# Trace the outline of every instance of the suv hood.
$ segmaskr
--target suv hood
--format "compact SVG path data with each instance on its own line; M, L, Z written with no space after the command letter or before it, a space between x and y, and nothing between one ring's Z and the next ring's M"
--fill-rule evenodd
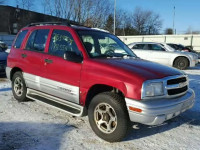
M137 58L130 58L126 59L122 58L112 58L110 59L95 59L95 61L101 63L106 64L106 66L110 67L112 68L110 68L112 72L119 73L128 74L137 78L139 78L145 80L158 79L163 78L169 76L180 75L184 74L182 72L174 68L166 66L156 63L144 60Z

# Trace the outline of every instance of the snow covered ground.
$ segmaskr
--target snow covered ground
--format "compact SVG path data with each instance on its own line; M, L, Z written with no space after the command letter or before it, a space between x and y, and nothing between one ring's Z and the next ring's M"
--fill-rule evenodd
M189 110L177 117L164 123L164 124L157 126L147 126L139 124L133 124L133 128L129 132L124 141L117 143L109 143L102 140L95 135L91 129L88 122L88 118L86 117L81 118L73 117L65 113L39 102L33 101L18 103L13 97L10 88L10 83L7 79L3 78L0 79L0 150L12 150L16 149L23 150L66 150L93 149L100 150L113 149L118 150L122 149L139 150L167 149L178 150L200 150L200 64L196 67L185 71L189 75L190 81L190 87L195 90L196 96L196 102L193 108Z

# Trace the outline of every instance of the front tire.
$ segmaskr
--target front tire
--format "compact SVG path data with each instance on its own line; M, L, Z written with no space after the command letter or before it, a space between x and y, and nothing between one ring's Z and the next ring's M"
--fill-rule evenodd
M13 77L12 78L12 90L14 97L14 98L20 102L26 101L28 99L26 98L27 88L25 82L23 78L23 77L22 73L18 71L19 72L14 73Z
M188 59L183 57L181 57L177 58L174 62L174 67L180 69L180 70L184 70L189 67L189 63Z
M88 114L90 125L93 131L101 138L109 142L117 142L122 140L125 136L127 132L129 123L129 119L127 110L124 99L120 96L114 93L109 92L105 92L97 95L93 98L89 106Z

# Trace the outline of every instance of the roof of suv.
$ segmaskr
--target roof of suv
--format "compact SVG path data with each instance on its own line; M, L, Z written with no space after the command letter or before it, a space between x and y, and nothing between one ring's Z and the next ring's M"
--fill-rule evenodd
M71 24L67 22L40 22L36 23L32 23L28 25L25 27L23 28L29 28L33 27L34 29L34 27L43 26L51 26L49 27L56 26L63 26L72 28L76 30L88 30L92 31L90 30L97 31L107 32L109 31L97 28L92 28L76 24L75 22L75 24Z

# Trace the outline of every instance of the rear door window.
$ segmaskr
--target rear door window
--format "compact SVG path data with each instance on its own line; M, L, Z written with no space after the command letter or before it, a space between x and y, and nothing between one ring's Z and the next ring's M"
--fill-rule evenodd
M29 37L28 41L26 45L26 49L25 47L26 50L31 50L36 51L43 52L45 48L47 39L49 33L49 29L41 29L39 30L34 30Z
M165 51L164 48L163 49L160 45L154 44L148 44L149 50L160 51Z
M20 48L23 40L26 35L28 31L29 30L24 30L20 32L15 42L14 47L15 48Z
M146 44L137 44L133 46L133 49L143 49L145 45Z

